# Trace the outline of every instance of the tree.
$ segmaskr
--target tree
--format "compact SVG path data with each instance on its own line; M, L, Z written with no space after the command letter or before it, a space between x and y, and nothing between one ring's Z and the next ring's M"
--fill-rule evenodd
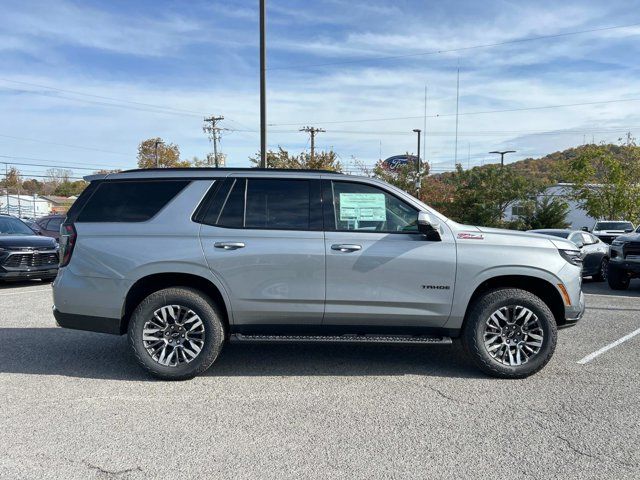
M190 162L180 160L180 154L179 147L173 143L166 144L158 137L145 140L140 143L138 147L138 167L143 169L159 167L160 168L183 167L191 167ZM157 166L156 163L156 145L157 147Z
M572 184L571 195L590 216L596 218L637 220L640 216L640 149L632 138L628 137L626 144L620 146L617 152L608 145L590 145L583 149L579 155L569 161L563 167L563 177Z
M508 166L490 165L463 170L461 165L457 165L456 171L446 177L445 181L455 188L455 196L451 204L452 218L460 222L478 225L503 227L507 225L504 220L505 212L513 203L531 198L543 188L542 184L527 177Z
M522 223L523 229L533 229L568 228L570 224L567 222L566 218L569 212L569 205L564 201L556 197L546 196L541 199L537 199L525 202L521 205L525 213L519 217Z
M277 151L268 150L266 161L268 168L295 169L320 169L341 172L343 167L334 151L327 151L315 152L313 160L308 152L303 152L298 155L293 155L279 146ZM260 167L260 153L255 156L249 158L254 167Z
M3 188L8 190L9 192L18 193L20 187L22 183L20 172L14 167L9 167L5 175L5 177L0 183Z

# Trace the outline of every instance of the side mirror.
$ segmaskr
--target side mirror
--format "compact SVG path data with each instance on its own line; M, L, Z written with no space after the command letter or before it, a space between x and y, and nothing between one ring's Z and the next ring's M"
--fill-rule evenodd
M588 232L588 227L584 226L580 229L583 231Z
M625 233L630 233L634 231L633 229L625 229Z
M427 237L427 240L434 241L441 241L440 231L440 226L438 222L434 220L430 214L421 210L418 214L417 226L419 232Z

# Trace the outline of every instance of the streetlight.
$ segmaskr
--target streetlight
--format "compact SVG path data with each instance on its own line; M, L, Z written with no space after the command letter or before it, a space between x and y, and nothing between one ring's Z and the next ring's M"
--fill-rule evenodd
M155 168L159 168L158 148L158 145L162 144L163 146L164 144L164 142L160 140L156 140L154 143L155 157Z
M504 155L508 153L514 153L517 151L513 150L507 150L505 151L492 151L488 153L493 154L500 154L501 156L501 166L504 166Z
M417 133L417 165L416 188L416 197L420 196L419 195L420 187L420 173L421 169L420 160L421 135L421 130L419 129L413 129L413 132Z

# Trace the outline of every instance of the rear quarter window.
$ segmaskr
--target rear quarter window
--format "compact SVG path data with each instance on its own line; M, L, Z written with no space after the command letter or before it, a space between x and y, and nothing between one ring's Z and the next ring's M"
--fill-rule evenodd
M77 222L141 222L149 220L154 216L191 182L187 180L149 180L145 181L109 181L100 183L78 216Z

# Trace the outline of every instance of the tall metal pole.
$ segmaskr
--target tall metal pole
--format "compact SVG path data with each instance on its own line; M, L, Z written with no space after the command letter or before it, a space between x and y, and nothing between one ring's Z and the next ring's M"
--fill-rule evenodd
M492 151L488 153L493 154L499 154L501 157L501 167L505 166L504 165L504 158L505 154L510 153L514 153L517 151L513 150L507 150L505 151Z
M421 129L414 129L413 132L417 133L417 160L416 164L417 168L416 183L416 197L418 197L420 189L421 184L420 180L421 166L420 156L421 138Z
M156 140L154 143L155 153L155 168L159 168L158 145L160 144L163 144L164 142L160 140Z
M458 161L457 163L458 141L458 135L459 113L459 76L460 70L458 67L457 72L457 78L456 101L456 108L455 131L455 140L454 163L456 168Z
M266 135L266 43L265 39L266 19L266 0L260 0L260 124L261 122L260 129L261 160L260 164L261 168L267 168L266 155L267 142Z
M6 213L9 214L9 197L8 178L8 165L9 164L5 163L5 179L6 199Z
M427 132L427 103L428 99L427 95L428 91L427 89L427 85L425 85L424 98L424 113L423 132L425 136L424 146L425 158L425 162L428 166L427 157L427 144L426 140Z

